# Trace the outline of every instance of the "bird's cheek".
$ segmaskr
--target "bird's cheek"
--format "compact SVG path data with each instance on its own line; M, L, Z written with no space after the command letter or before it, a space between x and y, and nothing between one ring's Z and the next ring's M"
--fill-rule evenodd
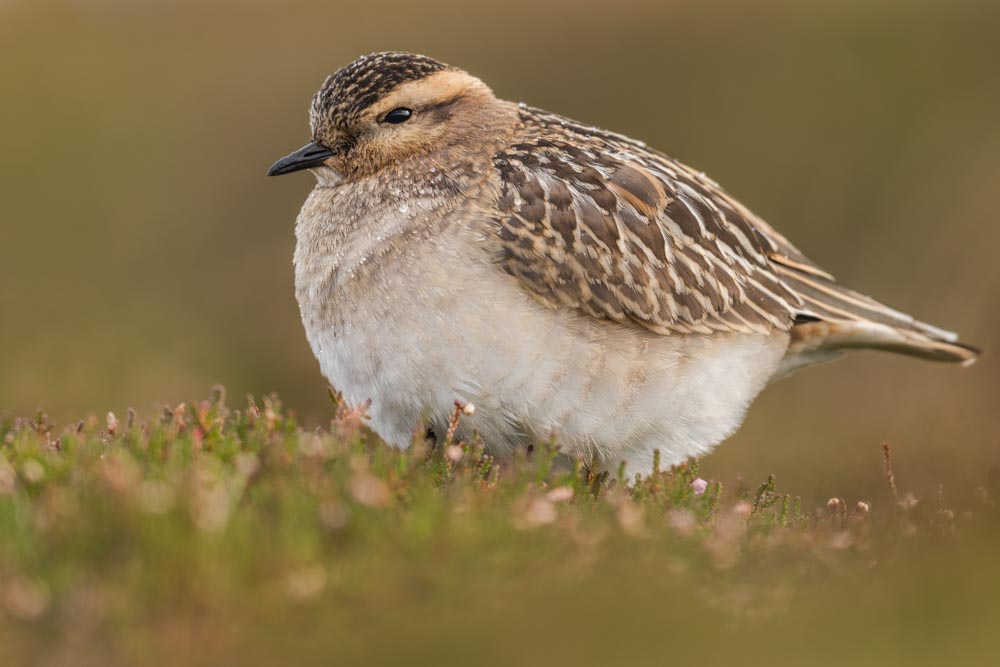
M325 165L310 170L316 178L318 186L323 187L334 187L343 181L343 174L336 169Z

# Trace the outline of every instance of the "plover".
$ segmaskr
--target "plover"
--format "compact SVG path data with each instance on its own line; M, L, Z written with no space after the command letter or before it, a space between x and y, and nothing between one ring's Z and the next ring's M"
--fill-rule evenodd
M420 423L443 432L457 401L476 405L459 426L466 438L474 428L496 455L555 436L564 455L585 457L611 470L625 460L631 473L648 471L656 449L666 465L708 452L738 427L751 401L767 384L801 367L828 360L852 348L881 349L939 361L971 364L979 353L951 333L923 323L839 284L780 234L704 175L633 139L499 98L479 78L430 58L401 52L364 56L330 76L313 98L310 111L311 143L273 164L271 176L310 169L318 180L296 220L295 286L306 334L326 378L352 403L370 402L371 426L388 444L406 448Z

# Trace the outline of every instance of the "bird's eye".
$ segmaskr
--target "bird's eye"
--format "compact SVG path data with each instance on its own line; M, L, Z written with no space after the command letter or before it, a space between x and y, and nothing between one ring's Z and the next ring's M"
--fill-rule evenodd
M400 107L392 110L387 113L384 118L384 122L395 124L403 123L411 117L412 113L410 109L404 107Z

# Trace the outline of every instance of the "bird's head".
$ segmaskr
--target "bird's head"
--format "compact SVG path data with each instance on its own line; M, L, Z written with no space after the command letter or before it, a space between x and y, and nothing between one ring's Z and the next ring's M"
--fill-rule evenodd
M488 132L490 123L499 115L499 106L492 92L483 82L463 71L424 56L398 52L388 52L363 56L329 76L314 97L310 109L312 142L275 163L267 174L278 175L306 169L331 168L340 179L376 173L386 166L452 146L467 144L470 134Z

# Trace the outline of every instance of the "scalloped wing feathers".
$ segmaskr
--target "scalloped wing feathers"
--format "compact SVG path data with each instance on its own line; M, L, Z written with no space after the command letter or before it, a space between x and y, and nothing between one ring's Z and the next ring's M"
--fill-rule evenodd
M811 262L786 239L699 172L627 138L525 107L520 113L524 129L516 143L494 156L500 183L496 229L500 241L498 263L547 305L579 309L594 317L635 323L659 334L686 333L793 331L793 342L803 348L879 347L936 359L969 361L976 351L956 343L954 334L937 329L836 284L831 276ZM814 322L835 323L836 327L817 327Z

